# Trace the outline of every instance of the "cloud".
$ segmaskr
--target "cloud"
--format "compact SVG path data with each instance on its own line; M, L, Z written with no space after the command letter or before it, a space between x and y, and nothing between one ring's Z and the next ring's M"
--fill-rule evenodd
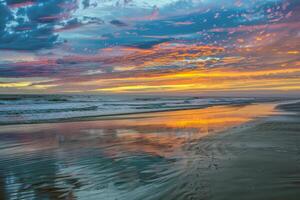
M81 17L74 17L73 12L78 9L77 0L52 0L44 1L40 0L32 1L21 0L17 1L11 1L7 0L0 4L0 49L23 50L37 50L45 48L50 48L58 44L62 43L57 32L64 30L75 28L85 25L92 24L103 24L102 20L96 17L83 16Z
M0 48L3 49L26 50L34 50L44 48L52 47L57 41L58 36L53 33L53 28L56 22L61 20L66 17L67 13L65 9L59 7L58 2L60 1L51 0L43 3L38 1L34 3L33 2L29 3L29 1L18 1L18 4L13 4L8 1L4 4L1 5L1 9L6 11L0 13L5 13L4 20L1 20L0 31L1 36L0 39Z
M117 26L122 27L127 26L127 24L119 20L114 20L110 21L111 24Z
M173 65L177 65L181 68L184 68L192 63L188 63L185 61L204 56L213 55L222 52L222 47L205 46L194 44L174 43L166 42L157 44L149 48L126 47L126 46L108 48L102 49L97 55L83 55L65 56L58 58L49 59L44 57L38 60L0 64L0 72L2 77L19 77L54 76L52 75L61 76L78 76L86 71L92 71L90 70L100 69L105 72L114 72L118 68L117 72L132 66L137 70L148 70L156 66L157 71L163 69L159 66L164 66L167 70L171 65L170 69L174 69ZM104 74L109 77L109 73Z
M5 0L0 2L0 48L8 57L0 62L0 78L3 88L12 90L25 82L29 83L31 79L40 78L48 81L23 86L23 88L37 89L54 92L75 91L124 92L150 92L215 91L231 90L235 91L285 89L295 90L299 81L299 41L299 2L291 0L269 0L265 1L229 0L204 1L184 0L150 1L122 0L101 1L97 0L51 0L47 1L37 0ZM6 78L28 79L10 82L1 80Z

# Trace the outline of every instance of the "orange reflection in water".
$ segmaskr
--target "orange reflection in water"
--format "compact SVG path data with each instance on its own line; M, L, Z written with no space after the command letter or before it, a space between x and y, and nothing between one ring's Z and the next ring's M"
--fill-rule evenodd
M125 143L124 148L130 151L141 151L149 153L154 153L163 156L168 156L178 150L186 143L196 140L213 133L220 132L249 121L255 118L274 114L274 110L275 104L269 104L260 104L241 106L217 106L204 109L182 110L180 111L164 112L148 114L141 114L135 115L135 119L115 120L108 122L104 122L104 124L113 127L126 127L125 131L119 131L117 135L119 139Z
M23 143L29 144L22 147L21 151L36 151L48 149L63 148L101 148L106 156L111 157L119 157L125 154L132 153L145 153L168 157L182 153L182 146L190 142L211 134L222 131L240 125L256 118L274 114L275 103L263 103L259 104L232 106L216 106L203 109L196 109L176 111L138 114L117 117L95 121L88 121L61 123L28 125L6 126L2 127L0 133L19 133L17 139Z

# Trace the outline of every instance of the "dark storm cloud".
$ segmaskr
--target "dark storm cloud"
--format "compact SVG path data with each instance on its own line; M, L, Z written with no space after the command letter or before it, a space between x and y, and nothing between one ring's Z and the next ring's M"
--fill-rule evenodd
M90 0L83 0L82 3L82 4L84 8L84 9L89 7L90 5Z
M0 7L0 34L2 35L5 28L5 26L7 22L8 21L12 19L12 15L8 7L4 5L1 2Z
M122 27L127 26L127 24L119 20L114 20L110 21L111 24L117 26Z
M54 26L58 23L68 18L73 7L69 6L75 3L75 0L70 0L64 1L58 0L40 1L42 0L32 1L17 0L19 1L2 1L0 7L1 18L0 23L0 49L25 50L34 50L51 47L58 42L58 35L54 33Z
M48 48L60 43L57 32L62 30L69 29L89 24L100 24L104 22L96 17L89 17L85 16L78 18L72 16L72 12L78 9L77 0L50 0L46 1L40 0L33 1L19 0L8 0L4 1L0 1L0 49L21 50L38 50L44 48Z

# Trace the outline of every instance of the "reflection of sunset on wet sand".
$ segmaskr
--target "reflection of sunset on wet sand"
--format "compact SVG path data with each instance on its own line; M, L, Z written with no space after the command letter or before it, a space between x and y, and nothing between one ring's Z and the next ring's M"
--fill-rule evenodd
M268 142L277 141L276 137L268 139L267 134L278 122L283 128L283 121L289 118L282 117L284 113L275 110L277 103L254 103L252 104L239 104L223 106L213 106L208 108L148 113L95 118L94 121L83 121L59 123L16 125L2 126L0 132L0 167L5 170L0 173L0 182L5 185L4 195L20 196L24 199L29 196L38 199L44 195L56 199L63 199L67 197L88 199L92 196L99 199L147 199L152 200L161 199L174 200L172 199L186 200L186 195L191 195L198 198L207 195L206 187L211 187L212 191L222 192L218 184L227 182L226 175L239 176L236 172L245 170L238 165L241 161L231 162L231 159L250 159L250 166L257 161L251 161L252 156L265 156L261 153L251 154L252 148L257 148L259 152L268 152ZM254 141L263 137L267 137L264 143ZM226 171L217 177L215 170ZM210 185L206 180L217 181L215 185ZM271 124L267 121L270 117L275 119ZM252 141L251 148L247 148L248 141ZM233 180L244 181L243 177ZM223 196L214 192L217 198ZM229 195L231 191L226 191L224 195ZM248 137L245 144L243 137ZM261 162L271 158L265 157ZM236 154L243 154L236 158ZM248 123L256 120L257 123ZM270 166L265 164L260 166ZM253 173L253 169L249 174ZM238 184L235 188L239 188Z
M0 132L4 133L15 131L24 132L28 134L22 134L20 140L24 142L34 143L32 145L24 146L20 151L30 151L57 148L61 145L72 145L75 141L75 145L102 147L107 155L112 155L134 152L136 153L141 152L165 156L172 155L175 151L180 151L181 147L190 141L218 132L240 125L261 116L266 116L274 113L274 108L276 104L268 103L262 104L245 105L229 106L216 106L203 109L198 109L150 113L140 114L136 114L120 117L105 119L99 121L75 122L34 125L20 125L3 127ZM46 132L48 137L36 137L34 134L46 135ZM52 134L59 133L55 139Z

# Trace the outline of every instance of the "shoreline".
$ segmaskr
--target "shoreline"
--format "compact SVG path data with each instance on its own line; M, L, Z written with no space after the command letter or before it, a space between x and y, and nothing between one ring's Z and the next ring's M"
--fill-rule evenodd
M66 118L48 119L37 121L37 120L18 122L17 123L13 122L0 122L0 127L3 126L24 125L27 124L29 125L32 124L42 124L63 123L74 122L95 121L116 120L129 119L142 118L146 118L150 116L141 116L144 115L159 113L164 113L180 111L191 110L198 110L219 106L228 106L232 107L239 106L244 106L258 104L271 103L275 103L279 104L276 107L282 103L284 102L288 102L291 100L274 100L272 101L259 101L243 103L235 103L229 104L231 103L225 104L223 103L217 104L192 106L188 107L181 107L172 109L154 110L149 111L133 112L124 113L108 114L91 116L75 117Z
M114 186L115 195L125 195L120 199L146 199L150 200L163 199L186 200L188 196L193 199L205 199L218 200L229 199L238 200L242 199L249 200L283 199L296 200L300 193L297 182L300 178L299 142L300 118L299 112L294 113L300 106L299 102L286 102L259 103L248 105L215 106L207 108L145 114L140 114L130 118L89 121L34 124L26 124L1 126L0 135L2 179L8 194L39 194L35 191L43 191L43 195L54 195L58 193L62 195L72 194L77 197L87 197L96 193L106 196L112 194L109 185ZM12 179L21 184L24 190L13 190L17 187L14 182L4 182ZM293 105L284 110L279 109L278 105ZM91 189L85 192L86 187ZM53 170L48 170L51 165ZM117 186L122 186L120 191Z

